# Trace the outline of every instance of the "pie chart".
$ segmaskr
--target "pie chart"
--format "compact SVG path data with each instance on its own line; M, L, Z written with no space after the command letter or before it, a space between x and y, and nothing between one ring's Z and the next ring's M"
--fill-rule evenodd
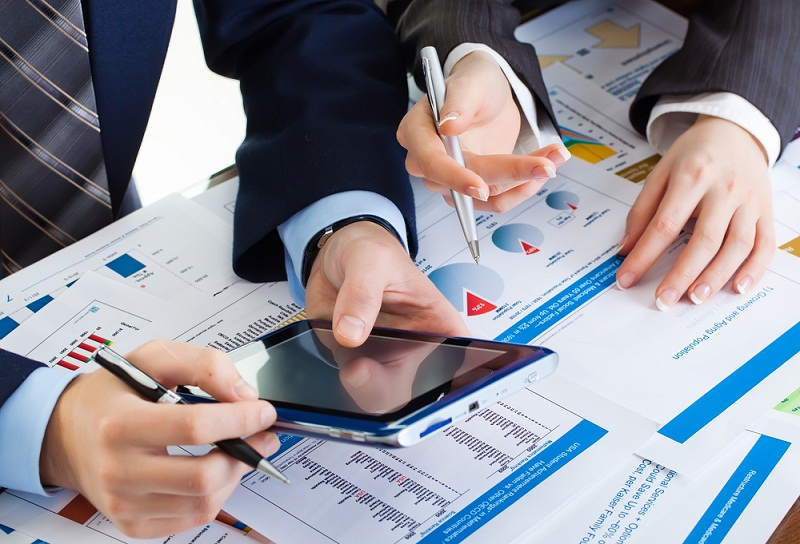
M531 255L539 252L544 240L544 236L541 230L531 225L520 223L510 223L497 228L492 235L492 241L498 248L508 252L517 253L523 253L527 255Z
M557 210L568 210L573 211L577 209L580 199L576 194L569 191L557 191L550 194L546 197L546 204L550 207Z
M498 273L487 267L470 263L453 263L441 267L428 274L431 280L459 312L465 313L468 317L484 314L497 308L497 304L491 301L497 301L504 289L504 282Z

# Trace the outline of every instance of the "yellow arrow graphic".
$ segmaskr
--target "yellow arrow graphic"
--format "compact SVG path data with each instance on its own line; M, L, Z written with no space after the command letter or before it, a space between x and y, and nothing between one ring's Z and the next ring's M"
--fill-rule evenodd
M585 30L589 33L599 38L602 41L594 47L600 48L635 48L639 46L640 25L638 23L626 29L611 21L604 20Z

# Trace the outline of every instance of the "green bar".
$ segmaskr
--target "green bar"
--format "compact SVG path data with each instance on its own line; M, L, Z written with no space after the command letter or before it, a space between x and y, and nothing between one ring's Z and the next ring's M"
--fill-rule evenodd
M775 410L781 411L783 412L800 416L800 388L792 393L787 397L780 402L776 407L775 405Z

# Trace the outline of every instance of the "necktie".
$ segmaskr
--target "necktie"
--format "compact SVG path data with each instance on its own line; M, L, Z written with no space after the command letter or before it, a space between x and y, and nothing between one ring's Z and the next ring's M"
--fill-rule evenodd
M84 28L80 0L0 0L0 247L5 274L12 273L101 228L112 220L111 204L103 161L99 123L92 84L86 35Z

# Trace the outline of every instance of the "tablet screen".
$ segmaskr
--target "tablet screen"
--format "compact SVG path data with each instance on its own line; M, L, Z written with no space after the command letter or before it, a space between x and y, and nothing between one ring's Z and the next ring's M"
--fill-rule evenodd
M400 417L452 391L454 387L464 387L492 373L505 360L516 360L507 356L507 351L478 347L467 341L456 343L442 337L405 338L377 333L370 336L364 344L356 348L345 348L337 344L330 329L309 328L287 338L268 337L230 353L243 377L259 391L259 396L278 406L305 409L330 414L371 416L379 421Z

